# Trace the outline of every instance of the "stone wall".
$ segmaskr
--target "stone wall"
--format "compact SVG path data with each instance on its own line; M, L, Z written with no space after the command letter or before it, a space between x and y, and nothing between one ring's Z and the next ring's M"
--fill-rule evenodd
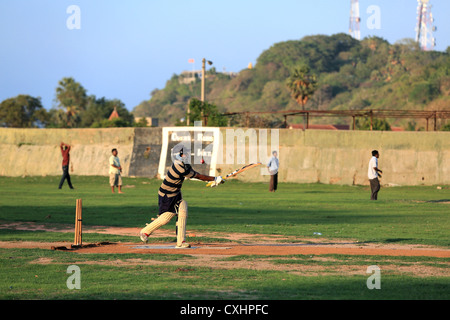
M367 167L373 148L380 151L379 165L384 173L381 183L395 185L421 185L450 184L450 132L407 132L300 130L279 129L279 155L280 161L279 182L340 184L367 184ZM157 176L162 139L162 128L65 129L22 129L0 128L0 176L40 176L61 174L61 155L58 144L62 141L72 145L70 173L74 175L108 175L108 161L113 147L118 149L124 176L146 177L153 178ZM221 132L224 139L222 158L216 166L217 174L224 175L243 165L236 161L236 155L233 164L226 163L226 130L237 130L222 128ZM260 174L265 172L266 168L249 170L238 177L241 181L268 181L269 176ZM258 152L258 161L265 163L271 152L271 132L269 128L267 143L267 155L264 160ZM245 163L250 160L247 140ZM234 155L238 153L238 146L234 145ZM252 129L257 137L260 129ZM242 129L244 133L249 133L248 129Z

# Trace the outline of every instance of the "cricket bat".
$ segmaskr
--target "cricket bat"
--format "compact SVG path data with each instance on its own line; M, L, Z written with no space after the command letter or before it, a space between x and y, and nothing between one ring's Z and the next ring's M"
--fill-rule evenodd
M261 165L261 163L259 162L257 163L253 163L246 165L241 168L237 169L223 177L223 180L225 180L236 175L241 173L247 170L255 167ZM214 182L215 181L210 181L206 186L206 187L210 187Z

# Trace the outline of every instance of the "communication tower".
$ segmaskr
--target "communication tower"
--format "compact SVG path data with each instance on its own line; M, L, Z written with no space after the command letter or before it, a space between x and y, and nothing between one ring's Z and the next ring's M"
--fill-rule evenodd
M351 0L350 20L349 27L349 32L352 37L358 40L362 39L361 38L360 27L361 17L360 19L359 1L357 0Z
M416 42L418 42L422 50L428 51L433 50L436 45L436 40L433 34L437 28L433 26L434 20L433 15L431 11L432 5L430 4L430 0L418 0L417 15L416 38Z

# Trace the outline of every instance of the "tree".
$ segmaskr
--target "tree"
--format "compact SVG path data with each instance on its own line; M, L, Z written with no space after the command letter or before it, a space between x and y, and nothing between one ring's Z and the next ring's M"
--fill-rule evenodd
M82 87L80 83L76 82L73 78L69 77L70 78L64 78L58 82L58 86L56 89L56 99L58 103L58 107L64 110L65 115L64 122L63 126L72 127L77 127L80 121L79 114L85 110L88 100L86 90Z
M409 98L414 102L418 104L426 104L431 101L440 94L440 92L439 85L430 81L423 81L413 85L409 95Z
M450 131L450 123L448 123L446 124L441 127L441 131Z
M1 102L0 107L0 126L7 127L25 128L40 127L45 126L49 119L49 115L42 105L40 98L36 98L28 95L19 95L15 97L7 99Z
M93 128L102 128L121 127L130 127L131 125L126 121L120 118L114 118L116 119L108 120L110 119L105 119L101 121L95 122L90 126Z
M203 126L226 126L228 121L223 115L218 112L217 106L214 105L207 102L203 102L195 98L192 98L189 103L189 107L190 113L186 115L186 118L189 118L189 123L192 127L195 121L204 121ZM201 118L203 114L203 119Z
M303 64L295 68L288 79L287 78L286 84L290 91L293 98L302 106L302 110L305 110L305 106L308 101L313 95L317 87L317 83L316 76L311 73L310 69L307 65ZM306 120L304 116L304 128L306 128Z
M134 117L126 108L123 102L118 99L114 99L110 100L103 97L98 99L92 95L88 99L86 110L79 113L80 123L80 127L101 127L105 126L112 127L117 126L124 127L122 126L131 127L134 121ZM108 119L113 111L115 107L119 115L121 121L103 122Z
M390 131L391 130L391 126L390 125L387 121L383 119L373 118L372 121L372 130L386 131ZM362 120L358 119L356 121L356 127L360 130L370 130L371 122L370 123L370 118L363 118Z
M308 66L303 64L293 69L291 76L287 79L286 84L290 91L293 98L302 106L302 110L304 110L304 107L309 99L314 93L317 87L317 83L316 76L312 74Z
M134 127L148 127L148 125L146 117L142 117L138 120L140 121L134 122Z

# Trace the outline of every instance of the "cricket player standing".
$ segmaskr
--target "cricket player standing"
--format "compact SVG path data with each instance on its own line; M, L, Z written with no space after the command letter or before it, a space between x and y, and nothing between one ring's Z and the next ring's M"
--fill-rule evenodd
M115 147L113 150L112 148L112 155L109 159L109 164L110 184L112 193L115 193L114 188L116 185L118 188L118 192L123 194L122 189L122 179L121 175L122 169L118 155L118 151Z
M371 200L377 200L377 196L380 189L380 185L378 177L379 178L381 178L382 169L381 171L378 167L378 163L379 153L377 150L373 150L372 153L372 157L369 162L368 171L368 177L370 182L371 192Z
M140 238L146 244L149 236L156 230L165 225L176 215L178 215L177 230L177 243L176 248L189 248L190 244L185 242L186 232L186 222L188 214L188 208L187 203L182 197L181 190L182 184L185 178L195 178L204 181L215 181L210 187L215 187L225 182L221 176L215 177L203 175L193 170L190 164L191 154L184 144L178 144L172 150L172 159L175 158L171 167L168 171L158 191L159 217L152 222L146 225L140 232Z
M269 161L267 165L268 170L271 176L270 175L269 191L274 193L277 189L278 179L279 159L277 157L277 151L273 151L272 153L272 157Z

